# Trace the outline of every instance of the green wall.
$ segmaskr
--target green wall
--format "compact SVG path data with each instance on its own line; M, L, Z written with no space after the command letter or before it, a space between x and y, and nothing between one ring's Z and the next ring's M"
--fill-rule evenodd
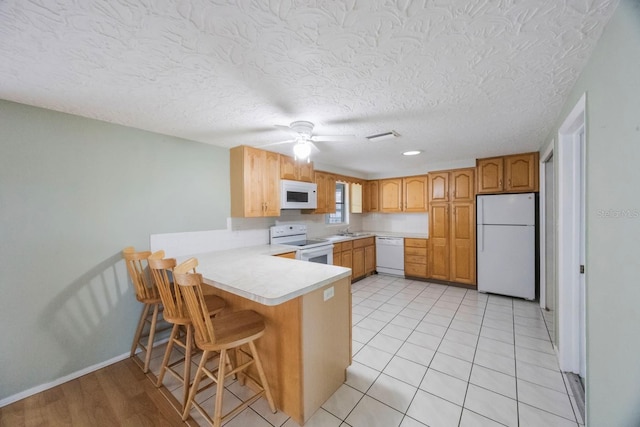
M587 252L586 271L587 303L587 421L589 426L640 426L640 249L640 77L640 0L622 0L575 86L559 120L558 128L583 93L587 93L586 136L587 151L586 192ZM557 129L548 139L557 138Z
M135 299L120 252L127 245L148 250L150 234L201 230L224 229L229 211L229 155L227 149L0 100L0 258L3 264L0 279L0 400L128 352L141 307Z

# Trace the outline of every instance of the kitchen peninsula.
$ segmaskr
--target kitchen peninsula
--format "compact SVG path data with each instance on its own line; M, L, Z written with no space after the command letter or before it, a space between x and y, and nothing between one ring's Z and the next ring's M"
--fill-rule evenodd
M346 379L346 369L351 362L351 311L350 270L342 267L306 262L273 256L291 251L290 247L272 245L241 248L194 255L199 259L198 270L207 286L204 291L222 296L231 310L251 309L265 317L266 329L265 335L256 342L278 410L283 411L301 425L335 392Z

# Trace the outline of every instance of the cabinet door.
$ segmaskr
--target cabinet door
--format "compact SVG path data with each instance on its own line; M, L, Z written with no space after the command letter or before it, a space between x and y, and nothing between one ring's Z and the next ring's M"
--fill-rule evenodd
M449 244L449 215L448 211L449 207L447 203L431 204L429 219L430 225L429 238L430 246L429 255L430 263L429 268L432 278L443 280L449 280L449 259L450 255Z
M473 203L453 203L452 208L451 231L451 271L450 280L456 282L470 284L475 284L475 212Z
M263 173L263 194L265 206L264 216L280 216L280 161L279 154L270 152L265 152L265 157Z
M403 179L404 201L404 212L428 212L428 200L427 196L428 182L428 177L426 176L420 176L408 177Z
M429 173L428 177L429 179L429 184L428 193L430 202L447 202L449 199L449 172L437 172L435 173Z
M398 212L402 212L402 178L396 178L392 179L388 179L380 180L380 211L389 213Z
M314 171L313 162L302 162L297 165L296 172L297 180L307 182L314 182Z
M364 251L365 274L369 274L375 271L376 260L375 255L375 245L365 246Z
M352 274L353 278L359 278L365 276L365 272L364 247L353 249L353 265L352 270L353 270Z
M505 157L505 190L511 192L521 192L538 191L538 158L537 153L528 153L526 154L510 156Z
M252 147L245 147L244 170L245 196L245 217L260 217L264 216L265 208L264 190L265 186L263 170L264 171L266 167L266 152Z
M313 212L319 214L326 213L327 205L327 182L328 174L321 172L315 172L315 181L317 185L317 209Z
M296 167L295 160L291 157L283 155L280 155L280 172L281 174L279 178L289 180L296 180L298 179L296 171Z
M337 182L336 176L331 174L327 174L326 183L326 204L325 213L336 213L336 180Z
M342 252L338 252L334 251L333 254L333 265L340 266L342 266Z
M342 261L341 266L353 269L353 265L352 250L342 251ZM351 277L353 278L353 270L352 273Z
M349 194L350 196L350 213L363 213L363 185L356 183L349 184L350 188Z
M463 169L452 171L450 177L451 197L451 201L456 202L462 201L463 202L474 202L475 190L474 179L475 173L475 169Z
M503 177L503 158L501 157L494 158L478 159L477 162L477 176L478 184L477 193L497 193L502 192L504 188Z
M368 212L379 212L379 181L375 180L367 183L369 188L368 193L369 197L368 206Z

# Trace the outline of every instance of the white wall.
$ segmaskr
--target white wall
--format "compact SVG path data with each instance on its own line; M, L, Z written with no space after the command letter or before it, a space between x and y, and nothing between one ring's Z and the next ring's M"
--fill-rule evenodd
M548 139L556 138L557 128L583 93L587 93L586 168L586 226L587 352L587 421L589 426L640 426L640 252L637 245L640 239L640 116L640 2L636 0L622 0L570 96L555 130Z

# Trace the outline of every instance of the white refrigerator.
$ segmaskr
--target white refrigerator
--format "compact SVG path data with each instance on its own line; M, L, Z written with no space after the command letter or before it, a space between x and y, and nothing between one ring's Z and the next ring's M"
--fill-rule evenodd
M517 194L479 195L476 202L477 238L477 288L479 292L486 292L535 300L536 266L536 202L535 193Z

